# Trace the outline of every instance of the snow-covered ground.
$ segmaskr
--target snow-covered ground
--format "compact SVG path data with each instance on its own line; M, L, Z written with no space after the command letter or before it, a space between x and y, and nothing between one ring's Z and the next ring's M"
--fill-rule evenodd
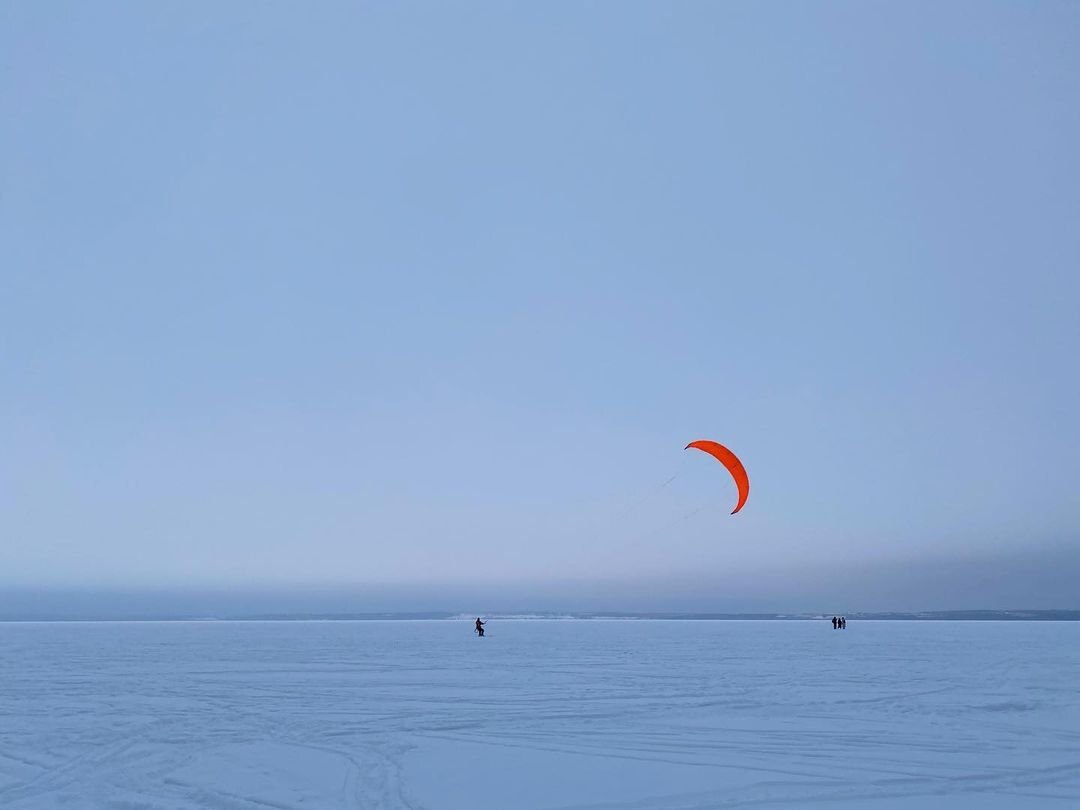
M7 808L110 808L114 810L181 808L428 808L432 810L516 810L614 808L699 810L751 806L803 808L1080 808L1080 623L851 622L845 632L821 622L493 621L486 639L474 637L469 622L0 624L0 806Z

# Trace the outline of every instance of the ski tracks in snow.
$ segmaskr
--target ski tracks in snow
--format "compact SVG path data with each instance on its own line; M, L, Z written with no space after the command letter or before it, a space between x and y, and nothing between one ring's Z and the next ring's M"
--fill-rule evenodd
M432 622L1 625L0 805L18 810L63 806L72 810L337 810L703 810L738 807L935 807L968 800L982 807L1080 807L1080 691L1072 676L1080 664L1080 624L853 623L845 634L804 622L519 622L499 622L480 644L462 623Z

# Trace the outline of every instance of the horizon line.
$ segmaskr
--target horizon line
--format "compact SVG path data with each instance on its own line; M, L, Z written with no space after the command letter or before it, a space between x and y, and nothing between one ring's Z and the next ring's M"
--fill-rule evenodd
M129 616L107 617L100 615L46 614L0 617L0 624L123 623L263 623L346 622L471 621L473 615L455 611L387 611L381 612L315 613L268 613L211 615L171 614L133 614ZM818 611L754 612L632 611L499 611L479 614L487 618L499 621L796 621L826 621L832 614ZM841 614L857 621L1080 621L1079 609L973 609L906 611L853 611Z

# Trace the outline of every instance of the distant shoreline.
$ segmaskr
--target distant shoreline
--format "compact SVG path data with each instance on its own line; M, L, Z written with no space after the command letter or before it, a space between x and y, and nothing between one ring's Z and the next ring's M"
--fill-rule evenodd
M287 614L266 614L210 616L172 615L86 616L30 614L14 616L0 616L0 624L31 623L92 623L305 622L472 621L475 616L457 613L441 612L409 613L389 613ZM481 613L485 618L497 621L828 621L833 614L809 613L726 613L514 612ZM985 610L897 612L850 612L843 615L854 621L1080 621L1080 609L1074 610L1013 610L1003 611Z

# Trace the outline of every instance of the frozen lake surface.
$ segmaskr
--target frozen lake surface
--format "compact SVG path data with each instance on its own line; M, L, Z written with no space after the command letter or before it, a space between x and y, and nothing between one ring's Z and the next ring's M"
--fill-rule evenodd
M851 622L843 632L824 622L492 621L485 640L472 635L470 622L396 622L0 624L0 805L6 808L223 809L392 808L475 810L786 808L1080 808L1080 623Z

